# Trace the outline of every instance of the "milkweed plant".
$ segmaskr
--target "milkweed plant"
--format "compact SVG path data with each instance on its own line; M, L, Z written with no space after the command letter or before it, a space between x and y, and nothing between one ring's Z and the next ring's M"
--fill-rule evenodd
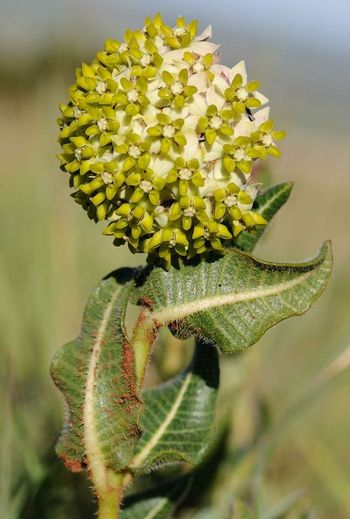
M104 221L104 234L111 237L115 246L126 244L132 253L146 253L148 262L142 269L123 268L110 273L94 288L86 307L80 336L56 352L50 372L66 403L64 426L55 450L71 472L86 470L95 491L99 519L151 517L169 518L186 491L190 479L183 475L201 462L212 439L219 375L218 352L236 353L255 343L271 326L288 317L301 314L308 310L324 289L331 271L330 243L324 244L316 258L300 264L277 264L256 259L251 253L267 225L291 194L292 182L282 183L262 192L254 174L257 163L280 155L278 143L286 134L276 129L269 115L268 99L259 91L259 82L248 80L244 60L231 68L220 63L219 45L211 42L211 25L197 36L197 22L179 17L174 28L166 25L159 14L145 20L142 30L126 30L123 42L109 38L90 64L84 63L78 69L66 103L60 105L59 134L61 170L68 176L73 198L95 222ZM177 338L195 337L194 355L188 367L169 382L150 389L143 389L145 373L159 330L167 326ZM140 476L168 464L181 464L181 475L159 487L131 495L133 482ZM132 328L126 326L126 315L131 307L137 315Z

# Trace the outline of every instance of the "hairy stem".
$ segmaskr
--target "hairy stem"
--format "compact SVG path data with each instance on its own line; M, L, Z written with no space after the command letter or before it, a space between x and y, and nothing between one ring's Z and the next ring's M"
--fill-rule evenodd
M157 337L158 325L151 317L148 309L143 308L140 313L135 325L131 342L134 355L136 386L139 391L143 383L147 365L150 355L152 347ZM122 491L132 483L133 477L132 472L124 472L121 482Z
M134 354L135 369L136 385L138 390L140 390L144 379L146 367L148 362L151 350L157 336L157 331L158 327L154 320L151 317L148 309L142 309L136 323L131 344Z
M120 515L120 503L122 495L122 475L110 474L111 476L110 480L110 484L98 498L98 519L119 519Z

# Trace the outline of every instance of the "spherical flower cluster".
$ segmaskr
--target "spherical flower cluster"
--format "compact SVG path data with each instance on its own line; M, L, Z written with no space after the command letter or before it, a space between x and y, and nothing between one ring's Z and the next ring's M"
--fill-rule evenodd
M208 41L211 36L211 26L196 37L197 23L193 21L187 24L183 17L178 18L175 28L167 27L159 14L153 19L146 19L144 29L137 31L126 30L124 42L109 39L90 65L84 63L76 72L76 82L69 90L69 102L60 106L62 115L59 119L62 169L70 174L70 184L75 190L73 196L95 221L107 220L104 234L114 236L116 246L127 242L132 252L143 252L160 257L168 266L175 255L190 258L211 250L220 251L242 231L266 223L263 217L252 209L258 187L252 182L251 173L254 162L269 155L278 156L280 152L274 142L284 136L284 132L274 131L268 108L261 108L268 100L258 92L258 81L248 82L244 62L230 68L219 63L218 45Z

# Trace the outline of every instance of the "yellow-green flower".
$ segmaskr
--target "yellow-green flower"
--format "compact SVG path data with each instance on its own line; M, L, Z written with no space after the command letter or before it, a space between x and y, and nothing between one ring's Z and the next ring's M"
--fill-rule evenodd
M209 145L213 144L219 135L223 138L232 136L234 133L233 125L231 123L234 119L234 112L229 109L219 111L215 105L211 105L207 108L205 116L200 118L197 125L197 132L200 134L204 134L206 140Z
M276 146L275 141L283 139L285 136L285 132L273 130L274 125L272 120L268 120L259 126L258 131L254 132L251 137L254 143L254 147L259 151L259 158L265 159L267 154L277 157L281 156L280 155L280 149Z
M116 107L121 106L125 112L126 115L131 116L135 116L139 112L145 110L149 103L147 96L148 83L146 78L141 76L136 81L131 81L125 77L121 78L114 97L114 102Z
M182 157L178 157L174 162L174 166L169 172L166 178L166 183L177 188L180 195L184 196L187 194L189 189L196 191L195 189L204 185L204 175L199 171L200 165L198 159L192 159L187 161Z
M242 172L246 174L250 174L252 169L254 159L258 158L258 150L256 150L250 137L241 136L236 139L231 144L224 144L223 149L223 165L226 171L230 173L234 172L238 168Z
M197 92L197 87L193 85L188 85L189 72L187 68L183 68L178 74L173 74L165 70L163 71L162 76L164 83L164 87L159 89L158 94L160 99L156 106L163 107L170 106L176 109L180 109L184 107L186 103L188 103L190 98Z
M259 88L259 81L253 81L244 85L244 80L241 74L236 74L233 79L230 86L225 90L225 97L226 101L230 102L233 111L238 114L244 113L248 109L252 109L257 108L261 106L261 102L258 98L254 96L255 91Z
M152 138L153 142L157 142L160 143L160 153L168 153L173 148L176 150L183 147L187 142L186 138L181 130L184 124L184 119L180 118L173 120L167 115L164 113L158 113L156 116L157 122L156 126L152 126L147 129L148 135Z
M142 28L135 31L127 30L123 41L108 39L103 49L90 64L85 63L77 70L75 83L69 88L67 104L60 104L59 133L61 169L69 174L74 199L86 210L91 219L108 222L103 234L113 236L116 245L127 243L132 252L145 252L154 258L159 257L167 267L175 257L191 258L213 250L219 252L242 231L266 222L253 208L258 189L252 181L251 172L255 161L264 159L267 155L278 156L280 152L275 142L284 137L284 132L274 130L267 108L261 108L268 100L257 91L258 82L248 82L244 61L231 68L219 63L218 45L209 41L212 32L210 26L197 36L197 21L188 22L182 17L170 28L158 13L154 18L148 18Z

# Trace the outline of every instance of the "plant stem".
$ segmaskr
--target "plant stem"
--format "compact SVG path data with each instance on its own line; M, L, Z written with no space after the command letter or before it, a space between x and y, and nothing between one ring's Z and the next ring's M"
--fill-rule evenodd
M134 354L135 369L136 385L139 390L142 385L144 378L146 368L149 358L151 349L156 338L157 332L157 326L153 319L152 319L148 310L142 310L137 320L135 327L131 343Z
M120 515L120 503L122 496L122 475L110 473L110 478L108 478L110 484L98 498L98 519L119 519Z
M143 309L140 313L135 325L132 337L131 344L134 354L136 386L139 391L141 389L144 379L146 369L152 347L157 337L158 325L152 318L148 309ZM133 479L132 473L126 471L123 475L121 484L122 490L130 485Z

